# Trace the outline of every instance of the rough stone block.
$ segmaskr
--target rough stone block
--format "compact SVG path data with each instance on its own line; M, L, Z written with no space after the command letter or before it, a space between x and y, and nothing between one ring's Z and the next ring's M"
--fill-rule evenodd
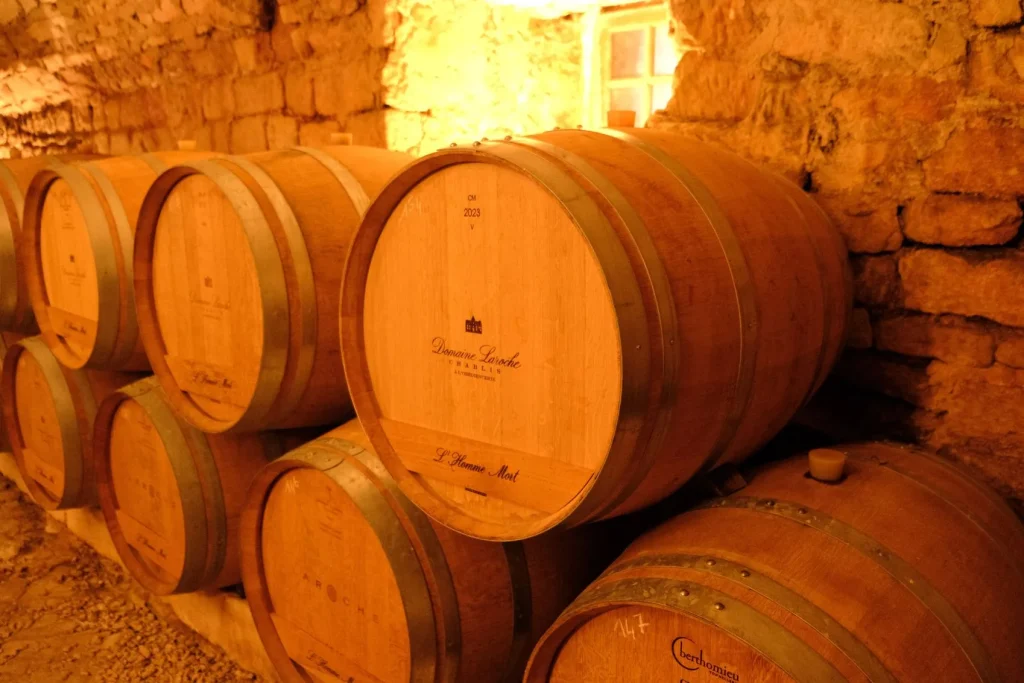
M1021 0L970 0L970 15L973 21L980 26L1003 26L1019 22L1022 16Z
M1004 329L998 334L999 342L995 354L995 359L1002 364L1017 368L1024 369L1024 331Z
M266 131L268 146L269 149L283 149L296 145L298 140L298 123L297 119L287 116L270 116L267 121Z
M870 196L843 193L838 195L823 194L816 197L843 236L848 249L855 253L877 253L894 251L900 248L903 241L898 218L898 207L895 201L876 199Z
M105 115L105 119L107 124L107 128L111 130L116 130L121 128L120 108L120 99L108 99L104 105Z
M223 152L231 152L231 124L227 121L217 121L210 124L211 147L214 151Z
M850 258L854 276L855 301L868 306L885 307L893 307L898 305L901 294L900 278L896 258L890 254L881 256L863 256Z
M274 72L263 75L238 79L234 84L234 94L236 113L241 116L280 111L284 105L284 91L282 78L279 73Z
M952 246L995 245L1006 243L1015 237L1021 224L1022 216L1021 206L1015 200L990 200L979 197L960 195L931 195L912 202L904 213L904 231L907 237L921 243Z
M683 57L678 68L680 81L686 83L687 96L673 98L667 109L670 116L683 120L704 120L739 121L750 115L756 102L760 79L749 66L739 63L716 60L696 51L689 51Z
M988 127L962 130L954 133L942 150L924 162L925 183L930 190L944 192L964 192L996 197L1011 197L1024 195L1024 156L1019 151L1024 148L1024 128L1004 127Z
M821 2L817 0L790 0L781 4L778 10L778 34L774 37L773 48L785 57L810 62L844 62L857 64L894 62L914 66L919 65L926 56L929 39L928 23L920 11L905 4L875 2L871 0L847 0L841 3Z
M873 334L869 312L863 308L855 307L852 312L847 343L848 347L854 349L870 349L873 345Z
M343 116L356 112L372 109L379 98L379 92L381 87L379 74L372 73L372 64L359 64L326 69L316 74L313 79L313 88L316 113L326 116Z
M128 133L123 131L110 133L110 155L119 156L131 154L131 142Z
M304 123L299 127L299 143L304 146L321 146L329 144L331 133L340 131L340 124L336 121L324 121ZM360 142L357 144L364 144Z
M231 123L231 130L230 151L234 154L246 154L268 150L267 135L267 116L250 116L236 120Z
M953 313L966 316L982 316L1003 324L1014 326L1024 326L1024 253L1008 249L985 253L963 252L952 253L933 249L920 249L901 252L899 260L899 270L906 306L911 309L932 313Z
M288 111L299 116L313 116L315 112L313 97L313 86L311 78L302 67L297 65L289 68L285 75L285 97Z
M274 62L274 56L270 36L264 32L259 34L241 37L234 40L232 46L241 72L246 74L266 71L271 68Z
M993 363L995 346L993 337L985 326L952 316L936 317L912 314L901 314L893 316L883 316L874 322L874 344L876 349L912 356L940 359L947 362L986 367Z
M107 155L111 153L110 136L107 132L96 132L93 137L93 149L94 153Z
M229 79L219 79L219 80L207 83L202 91L202 109L205 119L213 121L230 119L235 110L235 101L233 85Z

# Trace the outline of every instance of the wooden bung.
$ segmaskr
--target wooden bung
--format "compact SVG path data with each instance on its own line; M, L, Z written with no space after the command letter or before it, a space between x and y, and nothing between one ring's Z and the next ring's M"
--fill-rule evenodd
M44 509L52 510L85 507L97 503L92 446L93 426L98 404L114 390L139 378L137 374L71 369L63 367L39 337L30 337L10 344L4 357L0 388L4 426L18 467L33 498Z
M135 290L141 337L152 366L176 412L199 429L212 433L337 423L351 415L337 337L337 315L341 274L349 243L370 199L411 156L368 147L330 147L321 149L301 148L182 164L168 171L154 184L143 206L134 256Z
M354 406L378 455L406 494L432 517L463 533L492 540L513 539L637 510L667 496L700 471L742 460L775 434L822 383L842 347L852 302L850 270L843 241L822 212L798 187L727 152L671 133L644 129L559 130L531 137L452 148L419 159L396 176L370 207L351 248L344 281L340 323L344 368Z
M870 443L839 447L848 457L846 478L833 486L808 476L805 456L765 466L743 491L707 503L668 522L638 540L562 614L534 650L525 683L688 681L695 683L743 682L856 683L1010 683L1021 680L1021 654L1024 650L1024 526L1002 500L950 462L925 452L894 444Z
M0 161L0 329L28 335L36 334L38 330L29 300L25 281L21 275L18 254L26 193L31 180L39 170L57 163L82 159L95 158L89 155L65 155L61 156L42 156L23 159Z
M96 474L100 505L117 552L133 576L149 591L162 596L236 584L240 579L238 552L238 523L247 487L259 469L287 449L308 439L304 435L270 433L236 436L203 434L175 417L158 382L152 376L116 391L99 408L95 431Z
M244 587L263 644L284 681L375 681L379 683L519 681L531 646L569 601L605 566L604 550L616 548L612 539L577 532L552 534L522 543L498 544L473 540L433 523L404 496L371 452L357 421L352 421L267 466L252 483L242 520L242 562Z
M132 252L136 222L145 193L160 173L175 162L212 156L207 152L161 152L49 166L36 173L27 191L20 257L29 297L43 339L65 367L117 370L146 370L149 366L138 337L132 281Z

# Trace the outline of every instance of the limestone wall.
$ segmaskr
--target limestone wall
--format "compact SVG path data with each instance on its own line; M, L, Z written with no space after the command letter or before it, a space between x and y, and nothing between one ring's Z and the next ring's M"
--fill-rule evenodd
M676 98L654 125L717 141L776 168L811 190L842 231L853 256L857 290L853 345L835 377L805 418L853 438L889 434L922 441L970 463L1005 494L1024 498L1024 260L1020 232L1024 186L1024 38L1020 0L842 0L676 0L672 10L700 50L686 53L677 70Z
M200 148L243 153L294 144L324 144L332 131L351 131L357 142L422 153L451 142L579 124L581 83L579 22L572 18L543 20L512 7L495 7L482 0L418 2L411 0L281 0L276 10L266 13L262 0L6 0L0 4L0 118L0 156L22 149L27 154L73 149L119 154L172 147L178 139L196 139Z

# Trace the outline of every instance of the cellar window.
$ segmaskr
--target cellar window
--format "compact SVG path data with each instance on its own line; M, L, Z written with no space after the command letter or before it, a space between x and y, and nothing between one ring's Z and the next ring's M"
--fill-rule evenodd
M588 127L604 126L608 110L630 110L636 112L636 127L642 127L653 112L665 108L672 95L673 75L680 55L672 33L668 8L663 5L593 10L584 17L584 95L587 106L584 111L585 123Z

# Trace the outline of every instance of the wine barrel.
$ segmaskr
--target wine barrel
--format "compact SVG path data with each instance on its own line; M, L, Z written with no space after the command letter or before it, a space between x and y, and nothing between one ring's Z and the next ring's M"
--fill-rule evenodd
M35 175L28 189L25 204L21 261L30 301L43 339L65 367L116 370L147 370L149 365L138 337L132 281L132 249L137 218L146 191L162 170L178 161L212 156L204 152L163 152L44 167Z
M4 426L18 467L33 499L45 509L52 510L84 507L96 504L96 496L92 450L93 426L98 404L108 395L120 387L138 379L136 374L70 369L63 367L39 337L29 337L13 343L6 351L0 385L2 389Z
M8 349L17 342L24 338L24 335L14 332L5 331L0 333L0 369L2 369L2 363L7 354ZM0 412L0 450L6 452L10 452L12 447L8 434L5 421L2 416L2 412ZM0 377L0 400L2 400L2 377Z
M337 337L337 314L342 268L349 244L369 200L411 156L374 148L338 146L319 149L298 148L183 164L163 174L147 196L140 219L135 258L135 283L141 336L154 371L179 415L208 433L337 424L351 414Z
M422 158L401 172L370 207L352 246L345 276L341 312L342 355L353 403L375 450L407 495L434 518L464 533L487 539L524 538L550 529L618 515L661 500L701 470L744 458L777 432L820 385L841 348L851 307L850 271L842 240L816 205L798 188L729 153L666 131L609 129L601 131L568 130L449 149Z
M525 681L531 683L685 681L692 683L743 681L822 683L930 683L939 682L1009 683L1021 680L1024 645L1024 527L1004 502L948 462L908 447L875 443L841 447L848 457L846 478L834 485L809 478L803 458L779 462L758 473L746 489L677 517L636 541L556 622L535 649Z
M26 335L38 334L38 330L28 297L25 281L19 274L18 246L21 240L21 230L25 197L30 181L39 170L56 163L95 158L91 155L63 155L58 157L44 156L0 161L0 330L7 330Z
M605 566L595 537L557 533L523 543L495 544L471 539L434 524L403 495L371 452L355 420L269 464L252 484L242 521L243 582L256 625L267 652L284 681L332 680L395 683L519 681L531 645L571 599ZM608 547L615 548L611 539L602 539Z
M118 390L100 405L95 431L96 473L100 506L116 549L131 574L151 593L166 595L220 587L239 583L238 524L247 486L262 466L282 453L287 445L298 445L293 436L274 433L233 436L204 434L176 418L156 379L150 377Z

